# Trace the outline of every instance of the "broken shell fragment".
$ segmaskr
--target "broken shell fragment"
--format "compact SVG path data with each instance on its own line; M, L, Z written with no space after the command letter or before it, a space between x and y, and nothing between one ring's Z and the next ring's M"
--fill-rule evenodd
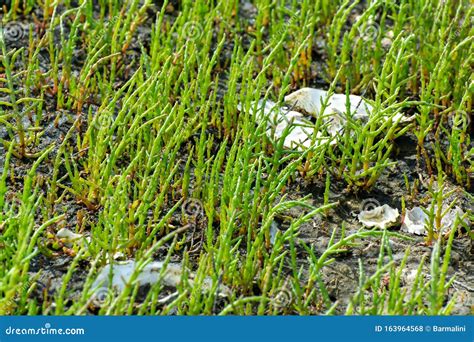
M276 237L279 231L279 229L277 223L274 221L273 221L270 226L270 242L273 246L274 245L276 241Z
M302 110L315 117L318 117L321 113L324 102L329 95L327 91L311 88L303 88L285 97L285 102L293 106L297 109ZM364 119L368 117L368 113L372 111L372 106L365 101L362 97L355 95L349 95L350 110L355 120L356 119ZM347 96L344 94L334 94L329 97L327 107L325 110L325 114L342 116L341 114L347 112Z
M106 265L100 272L97 277L92 286L95 291L105 288L111 287L120 292L124 290L130 283L134 274L136 274L135 280L140 286L153 285L159 282L165 286L176 288L181 282L183 275L182 265L175 263L168 263L164 269L165 263L161 261L150 262L138 270L138 263L133 260L129 260L125 262ZM209 292L212 288L214 282L207 276L200 285L202 292ZM223 296L229 296L230 290L225 286L221 284L218 288L218 295ZM190 285L194 286L194 279L188 279ZM189 277L193 278L192 273Z
M403 231L411 234L422 235L427 235L427 230L426 228L430 223L429 217L423 209L419 207L415 207L412 209L407 211L401 229ZM440 232L443 233L449 232L454 226L455 222L457 216L461 217L465 214L462 209L456 206L448 211L441 219L441 227ZM465 224L469 224L469 221L467 219L463 221ZM437 208L435 205L434 210L436 213ZM443 213L446 209L446 207L443 207Z
M412 209L407 211L404 218L403 223L401 227L401 231L406 232L411 234L422 235L426 235L426 230L425 226L429 223L429 219L427 214L419 207L415 207Z
M285 101L289 108L282 107L270 100L261 100L251 103L251 109L257 121L266 121L266 133L268 137L278 140L284 137L283 148L301 150L326 143L333 145L337 144L337 138L343 134L349 118L367 123L373 107L361 97L356 95L334 94L330 95L326 90L310 88L303 88L285 97ZM327 97L328 104L325 109L322 121L325 129L329 135L323 133L324 129L316 132L314 125L304 113L318 119ZM400 113L396 113L385 118L385 120L402 123L412 121L416 116L407 117ZM237 110L242 111L240 103ZM349 105L350 115L346 111Z
M261 100L256 103L252 103L250 108L256 109L255 116L258 121L266 121L267 125L266 133L268 137L278 140L284 137L283 147L287 149L291 149L302 150L311 147L314 131L311 123L301 113L284 108L280 108L277 104L272 101L268 100L265 102ZM328 140L327 138L316 139L316 144L323 139ZM319 138L322 135L318 134Z
M358 220L363 224L368 227L376 227L384 229L393 225L397 220L399 216L398 209L391 208L389 205L385 204L383 206L379 206L374 208L370 210L366 210L362 211L358 214Z
M286 103L317 118L321 114L324 102L328 96L328 104L324 111L324 117L328 116L325 121L337 121L341 127L337 132L340 132L347 122L347 101L349 100L350 115L353 119L365 122L369 121L369 116L373 109L369 103L361 97L356 95L334 94L330 96L328 92L323 90L310 88L303 88L295 92L286 96L285 99ZM398 112L391 117L393 122L407 123L415 120L415 115L408 117ZM329 125L334 131L333 125ZM330 129L327 130L333 135ZM390 118L385 117L386 121Z
M60 239L63 242L68 246L70 246L75 242L84 237L80 234L77 234L66 228L61 228L56 234L56 238Z

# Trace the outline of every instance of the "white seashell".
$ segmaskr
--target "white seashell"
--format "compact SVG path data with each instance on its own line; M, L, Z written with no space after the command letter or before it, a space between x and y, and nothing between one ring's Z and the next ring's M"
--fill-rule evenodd
M328 105L324 111L323 122L330 137L324 136L323 132L315 132L313 124L300 111L307 113L317 118L321 114L322 108L322 104L328 95L327 91L319 89L307 88L303 88L285 97L285 101L293 108L297 108L297 111L286 108L281 108L274 102L270 100L265 101L261 100L251 103L251 110L257 121L267 121L267 136L276 140L278 140L282 138L286 130L290 130L284 138L283 146L287 149L291 149L302 150L328 142L332 145L337 144L337 140L329 137L336 138L342 134L347 123L347 118L345 113L347 112L347 99L349 99L349 106L352 118L366 122L369 120L369 114L372 110L372 106L365 101L362 97L354 95L334 94L329 97ZM402 113L397 113L391 118L395 122L407 122L413 120L415 117L405 117ZM242 111L242 106L240 103L237 108Z
M168 263L166 269L160 277L162 271L164 266L164 262L158 261L146 264L136 276L136 281L141 286L148 285L152 285L160 282L164 285L170 287L177 287L181 282L183 273L181 265L176 263ZM118 291L123 291L129 282L137 267L137 263L131 259L125 262L116 263L112 265L108 264L101 270L92 286L93 289L107 288L110 286ZM211 291L213 281L209 278L205 278L200 286L203 292ZM226 297L231 291L225 286L220 284L219 290L219 294ZM192 285L193 281L191 278L188 282ZM112 272L112 282L109 281Z
M328 92L323 90L311 88L303 88L286 96L284 101L296 108L301 109L315 117L319 116L322 109L322 105L328 96ZM355 119L364 119L368 118L368 113L372 110L372 106L365 101L362 97L355 95L349 95L350 109L351 113ZM342 113L346 113L347 109L346 105L347 99L346 94L334 94L329 97L328 105L325 110L324 114L328 114L330 115L337 114L343 117Z
M277 223L274 221L273 221L270 226L270 242L273 246L275 244L276 240L276 236L279 231L279 229Z
M426 226L430 224L428 216L422 208L418 207L414 207L413 209L407 211L402 225L401 230L408 233L419 235L426 235L427 233ZM440 232L443 233L449 232L453 227L457 216L462 217L464 214L463 210L457 206L450 210L442 217L441 222L441 227ZM464 223L469 225L469 220L465 219ZM434 211L436 214L437 208L435 204ZM446 209L446 206L443 207L443 213Z
M427 233L425 226L429 223L429 218L427 214L419 207L415 207L412 209L407 211L403 223L401 227L401 231L406 232L411 234L422 235L426 235Z
M321 113L324 102L329 95L327 91L311 88L303 88L295 92L286 96L285 100L288 104L306 112L317 118ZM327 106L324 112L325 122L333 122L327 130L332 136L341 133L347 121L346 115L347 111L347 96L344 94L334 94L329 97ZM374 108L361 97L356 95L348 95L350 113L353 119L368 122L369 115ZM416 116L407 117L401 113L397 113L392 117L393 122L397 122L406 123L414 120Z
M374 208L370 210L366 210L362 211L358 214L358 220L363 224L368 227L378 227L384 229L396 223L397 219L399 215L398 209L392 208L386 204Z
M267 124L267 136L276 140L283 138L285 130L289 130L284 139L283 146L287 149L294 149L302 151L312 146L317 146L322 143L330 140L330 138L324 136L318 131L315 135L313 124L301 113L284 108L279 108L275 102L267 100L265 104L261 99L260 101L251 104L251 110L255 110L255 105L257 106L255 114L253 113L258 121L266 120ZM331 140L330 144L335 144L336 140ZM242 110L240 104L237 109Z
M66 228L62 228L56 233L56 237L65 243L66 243L67 246L71 246L73 242L74 242L84 237L80 234L77 234Z
M442 217L441 222L441 232L444 233L450 231L454 226L457 217L458 215L461 219L464 214L465 214L463 210L460 207L456 206L450 210ZM465 225L469 225L470 221L466 218L464 221ZM445 208L443 208L444 212Z

